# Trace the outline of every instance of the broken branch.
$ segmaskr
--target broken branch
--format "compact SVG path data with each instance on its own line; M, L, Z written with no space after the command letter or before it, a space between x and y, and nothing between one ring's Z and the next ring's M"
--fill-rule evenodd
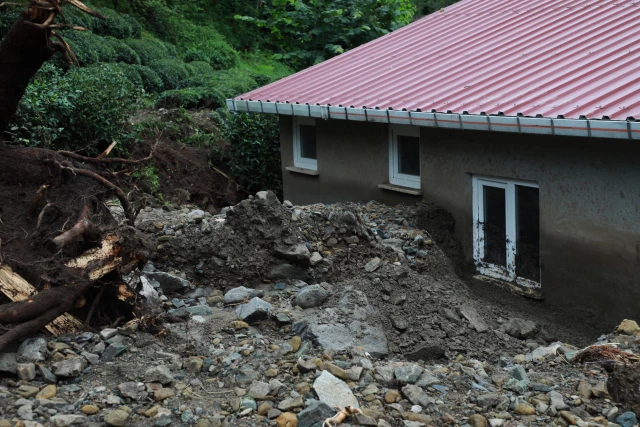
M56 245L58 249L61 249L67 245L91 234L98 234L95 226L89 219L89 208L85 205L76 224L70 229L51 240Z
M118 158L108 158L100 157L96 158L83 156L73 152L67 151L58 151L58 153L64 156L83 162L93 164L120 164L135 165L143 163L148 161L153 158L153 149L148 157L141 159L137 160L133 160Z

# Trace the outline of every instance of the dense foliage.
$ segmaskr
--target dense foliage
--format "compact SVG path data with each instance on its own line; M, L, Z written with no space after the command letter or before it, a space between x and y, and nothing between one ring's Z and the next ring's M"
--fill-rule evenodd
M276 52L276 58L282 59L297 69L302 69L325 60L376 38L411 22L415 9L411 0L274 0L264 4L257 17L236 15L237 19L252 23L262 30L261 34L269 48Z

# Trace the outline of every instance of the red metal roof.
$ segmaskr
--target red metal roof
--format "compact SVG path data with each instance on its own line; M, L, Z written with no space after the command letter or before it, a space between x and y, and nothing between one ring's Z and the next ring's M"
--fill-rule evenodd
M402 110L412 110L478 114L494 114L575 118L609 118L613 120L640 119L640 1L624 0L464 0L398 30L322 63L236 98L246 100Z

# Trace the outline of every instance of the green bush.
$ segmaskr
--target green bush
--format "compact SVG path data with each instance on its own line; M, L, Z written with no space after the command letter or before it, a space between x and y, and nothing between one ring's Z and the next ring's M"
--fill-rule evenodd
M117 39L113 37L108 37L104 40L109 43L114 51L115 55L115 62L123 62L129 64L140 64L141 62L140 58L136 52L128 45L123 40Z
M70 24L83 27L89 31L93 31L94 18L71 5L63 6L64 18L60 21Z
M156 108L177 108L181 107L189 109L196 108L218 108L224 105L226 98L223 93L214 87L191 87L183 89L169 90L161 93L157 98L155 105Z
M210 83L215 86L224 93L225 97L230 98L250 91L258 87L258 83L250 76L248 72L238 69L217 72Z
M175 59L164 59L151 62L149 65L158 75L161 79L166 90L167 89L173 89L177 88L180 82L188 77L189 73L185 65L181 60Z
M270 190L282 195L281 166L278 120L277 116L266 114L231 113L226 110L220 109L215 113L215 118L223 138L228 143L224 148L215 147L211 152L211 158L214 163L223 162L229 166L234 177L248 191Z
M119 39L124 39L134 37L139 37L141 32L141 27L134 18L123 14L120 14L113 10L108 8L97 8L96 10L103 15L107 19L95 18L90 18L93 20L92 29L95 34L106 36L112 36Z
M186 66L189 72L190 76L194 77L197 76L204 76L211 77L215 75L215 72L211 66L207 62L201 61L192 61L194 62L187 63Z
M116 52L111 44L101 37L88 31L67 30L62 32L64 38L70 46L77 58L80 65L85 66L102 62L115 62L117 57Z
M142 79L144 90L149 93L153 93L160 92L164 88L162 80L154 70L147 66L143 65L132 65L137 71Z
M121 69L122 64L109 64L73 69L65 74L52 64L46 63L27 88L10 129L12 139L31 145L41 145L57 149L65 148L75 150L109 143L113 140L120 138L127 125L127 119L138 107L138 93ZM97 153L95 148L87 151Z
M222 37L213 27L199 26L187 21L180 27L178 45L184 53L184 60L188 62L197 61L203 61L209 63L211 67L217 70L229 69L237 65L239 60L237 53L233 49Z
M147 37L148 38L136 39L128 39L124 42L135 51L139 57L142 65L148 65L153 61L165 59L176 56L168 49L167 44L166 44L159 40Z
M142 78L135 65L123 63L110 64L115 70L119 70L134 86L138 90L144 89L144 83Z

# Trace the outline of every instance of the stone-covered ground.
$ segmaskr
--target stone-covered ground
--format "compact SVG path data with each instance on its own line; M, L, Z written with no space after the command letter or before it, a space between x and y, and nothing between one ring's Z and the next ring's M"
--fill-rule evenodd
M603 330L598 342L616 345L590 348L589 357L577 350L590 342L590 331L544 311L540 303L505 294L514 304L480 296L466 285L449 249L456 245L443 236L442 229L428 231L415 226L435 211L427 205L389 207L375 203L297 207L279 201L270 193L262 193L214 216L192 208L147 209L138 216L137 227L157 238L157 253L141 272L130 277L128 285L140 293L145 314L122 327L58 337L32 337L0 356L0 426L164 426L168 425L317 427L347 405L360 411L345 421L345 425L383 426L466 425L475 426L635 426L640 401L634 355L638 353L638 325L628 320L615 332ZM628 368L613 364L611 358L628 361Z

